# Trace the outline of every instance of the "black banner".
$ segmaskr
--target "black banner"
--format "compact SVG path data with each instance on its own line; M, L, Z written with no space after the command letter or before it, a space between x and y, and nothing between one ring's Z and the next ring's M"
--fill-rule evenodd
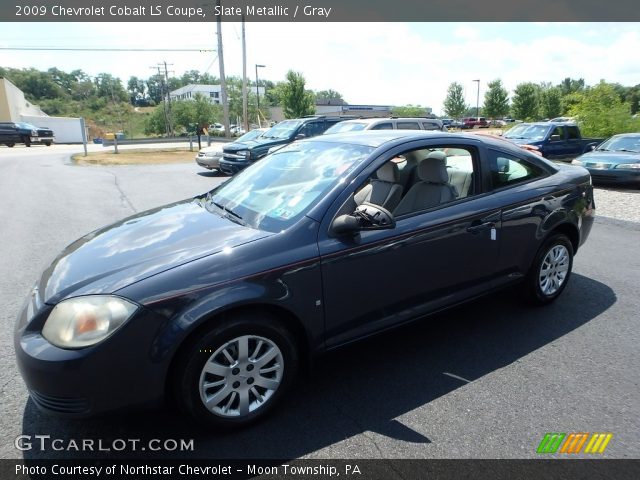
M572 459L558 460L383 460L312 460L156 460L0 460L0 478L4 480L21 479L44 480L54 479L75 480L92 480L96 479L115 480L202 479L223 478L231 480L252 478L277 479L345 478L382 480L401 479L405 480L414 479L442 480L446 479L503 480L528 479L535 480L564 479L596 479L637 480L640 476L640 460Z
M639 21L640 12L634 0L535 0L321 0L221 0L219 7L215 0L37 0L3 1L0 5L0 21L37 22L121 22L125 21L146 22L211 22L220 14L223 21L239 21L243 18L248 21L284 22L326 22L475 21Z

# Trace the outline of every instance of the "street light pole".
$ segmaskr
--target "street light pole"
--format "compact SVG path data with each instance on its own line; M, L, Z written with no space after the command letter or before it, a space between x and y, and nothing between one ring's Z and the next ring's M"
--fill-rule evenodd
M258 75L258 68L262 68L266 67L265 65L257 64L255 64L256 84L257 107L257 109L258 123L261 128L260 112L259 109L259 96Z
M476 117L479 118L479 97L480 83L480 79L475 79L477 80L473 80L473 82L477 82L477 94L476 113Z

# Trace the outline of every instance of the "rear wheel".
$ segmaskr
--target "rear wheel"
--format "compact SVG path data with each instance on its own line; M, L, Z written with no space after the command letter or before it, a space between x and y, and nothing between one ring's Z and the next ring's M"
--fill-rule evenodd
M44 144L48 147L52 145L52 142L50 141L45 141Z
M298 369L298 356L292 336L273 316L261 313L245 313L212 328L200 335L181 355L174 371L174 396L180 409L200 424L215 428L240 427L258 420L268 414L279 402L291 385Z
M526 299L532 303L542 305L550 303L558 298L566 286L571 274L573 259L573 248L571 242L565 234L555 234L546 240L538 252L532 266L522 287L522 291Z
M6 143L6 146L10 148L13 148L15 144L16 143Z

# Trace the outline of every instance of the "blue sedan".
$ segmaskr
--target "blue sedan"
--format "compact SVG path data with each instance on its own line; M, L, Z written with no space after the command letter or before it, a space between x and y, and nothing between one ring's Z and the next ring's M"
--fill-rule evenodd
M633 183L640 187L640 133L631 133L612 136L592 151L585 154L572 161L572 164L585 167L590 172L594 182L605 183Z

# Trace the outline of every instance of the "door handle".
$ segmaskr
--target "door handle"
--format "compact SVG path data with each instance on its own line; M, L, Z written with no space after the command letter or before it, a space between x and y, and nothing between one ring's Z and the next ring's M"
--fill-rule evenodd
M465 230L470 233L475 234L479 233L482 231L490 229L495 228L495 223L493 222L486 222L482 223L476 222L478 223L474 222Z

